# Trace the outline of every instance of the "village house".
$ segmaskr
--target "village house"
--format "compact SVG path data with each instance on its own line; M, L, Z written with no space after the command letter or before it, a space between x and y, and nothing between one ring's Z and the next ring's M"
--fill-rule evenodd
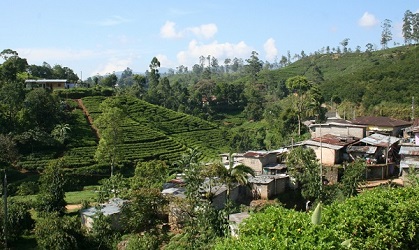
M322 165L323 170L323 177L327 182L332 183L337 183L342 175L342 171L341 164L350 160L348 153L346 151L347 147L359 141L359 138L351 136L340 136L329 134L325 134L320 137L313 138L299 143L295 146L301 146L313 149L316 155L316 157Z
M241 163L253 169L255 173L255 175L260 175L269 170L264 170L264 167L272 167L274 166L272 165L277 163L277 153L275 152L261 151L249 151L245 153L244 153L241 160Z
M367 180L373 180L386 179L396 174L396 168L399 163L399 150L400 148L399 143L401 139L393 136L388 136L380 134L371 134L371 135L361 139L359 142L354 144L347 148L347 151L352 161L353 160L360 158L364 159L367 164L367 171L366 176Z
M313 138L299 143L295 146L304 146L308 148L312 148L321 164L327 166L331 166L342 163L349 160L349 156L346 152L346 147L359 141L359 138L351 136L340 136L329 134L325 134L320 137Z
M402 135L402 129L406 128L411 126L411 122L406 121L392 118L388 117L381 117L365 116L363 117L358 117L352 120L351 119L351 123L358 125L363 125L367 126L367 135L370 135L374 133L379 133L387 135L390 135L398 137Z
M186 209L183 203L178 201L186 198L186 190L184 186L184 181L177 178L166 184L165 185L161 193L169 199L168 222L172 229L181 228L187 217L185 213ZM227 193L228 189L226 185L220 183L215 179L206 178L200 187L199 192L202 199L208 200L215 209L219 210L225 207L227 200ZM234 202L240 203L242 199L246 199L246 191L247 187L243 187L239 185L235 185L230 192L230 199Z
M74 87L75 85L76 84L72 83L65 79L42 79L34 80L36 79L31 79L29 80L25 80L25 83L26 89L32 89L41 88L53 90L58 89L65 89Z
M111 225L113 229L117 230L121 230L122 226L119 221L121 210L123 205L129 201L118 198L112 198L106 203L98 205L100 206L87 208L80 211L81 216L82 224L87 230L91 230L95 219L98 214L101 213L105 216L111 217Z
M350 136L358 138L363 138L366 136L366 132L367 126L363 125L356 125L344 120L340 120L338 121L325 123L323 124L315 123L317 124L311 124L309 127L311 135L311 138L317 138L322 136L323 135L329 134L348 137Z
M289 182L289 176L286 174L278 174L276 175L260 175L253 177L249 177L248 181L251 186L252 193L253 199L269 199L274 197L285 192L288 186Z
M404 129L403 128L404 133L403 134L404 142L410 143L413 144L418 144L419 142L419 118L415 118L411 126Z

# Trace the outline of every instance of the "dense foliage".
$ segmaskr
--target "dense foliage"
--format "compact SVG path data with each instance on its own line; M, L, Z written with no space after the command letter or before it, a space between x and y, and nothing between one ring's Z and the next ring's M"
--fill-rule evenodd
M417 234L419 227L418 213L417 208L419 204L416 198L419 190L416 186L408 188L381 188L369 191L340 203L323 206L321 224L317 225L311 224L310 219L311 213L298 212L280 207L269 207L265 211L254 214L240 226L240 234L238 239L232 238L226 239L217 244L216 249L339 249L347 249L341 243L348 240L354 249L417 249L419 245L419 235Z

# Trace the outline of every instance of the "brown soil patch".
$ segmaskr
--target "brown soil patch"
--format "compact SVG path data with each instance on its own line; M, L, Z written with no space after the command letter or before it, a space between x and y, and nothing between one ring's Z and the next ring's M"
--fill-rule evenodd
M90 125L92 130L95 134L98 140L100 139L99 133L97 127L94 125L93 120L87 109L84 105L82 100L81 99L77 99L74 101L76 101L78 105L83 111L87 120Z
M80 204L70 204L66 206L66 210L68 211L77 210L81 208L83 206Z

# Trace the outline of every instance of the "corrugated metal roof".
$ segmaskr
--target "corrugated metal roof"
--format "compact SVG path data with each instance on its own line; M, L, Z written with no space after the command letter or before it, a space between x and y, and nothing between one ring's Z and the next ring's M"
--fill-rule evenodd
M347 150L345 151L350 152L359 152L369 154L374 154L376 152L377 148L376 146L348 146Z
M419 146L413 146L415 145L409 146L402 145L400 148L399 153L401 155L410 155L419 156Z
M317 141L311 140L306 140L301 143L301 145L308 145L320 147L329 148L334 150L338 150L344 147L343 145L335 145L321 142L321 143Z
M243 154L244 157L249 157L262 158L268 155L268 154L272 154L272 152L266 151L249 151Z
M339 146L346 146L355 143L355 142L359 141L359 139L352 136L340 136L329 134L325 134L325 135L311 139L311 140L328 144Z
M373 134L369 136L362 139L361 138L361 142L371 145L383 147L388 147L389 145L393 145L393 144L398 142L402 139L392 136L388 136L380 134Z
M25 80L25 83L67 83L68 81L69 80L63 79L38 79L36 80L32 79L28 79L30 80Z
M101 212L106 216L117 213L119 213L124 203L128 202L128 200L123 200L119 198L112 198L114 199L110 199L108 203L101 204L99 208L93 207L88 208L81 211L81 215L82 214L86 216L91 217L98 213L99 212Z

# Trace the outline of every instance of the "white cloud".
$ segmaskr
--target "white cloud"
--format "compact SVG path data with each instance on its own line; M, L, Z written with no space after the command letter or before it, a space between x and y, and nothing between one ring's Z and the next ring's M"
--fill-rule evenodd
M184 31L189 31L199 37L203 37L206 39L212 38L217 32L218 30L216 25L214 24L206 24L198 27L194 27L188 28Z
M374 15L367 12L365 12L362 17L358 20L358 24L362 27L371 27L376 25L380 22L379 21Z
M156 57L160 63L161 67L169 68L173 67L177 67L174 65L173 65L172 61L168 59L168 57L167 56L162 54L158 54L157 56L156 54Z
M182 36L180 32L176 32L175 25L177 25L173 22L168 21L161 27L160 31L160 35L164 38L181 38Z
M176 23L170 21L166 21L166 23L161 27L160 32L161 37L166 38L182 38L188 35L188 34L192 34L198 37L207 39L211 38L217 33L218 29L216 25L211 23L209 24L204 24L199 26L193 27L188 27L184 29L176 31Z
M223 64L224 59L227 58L233 59L234 57L241 58L248 58L254 49L249 46L244 42L242 41L236 44L228 43L218 43L217 41L207 44L199 44L196 40L192 40L189 44L187 50L178 52L177 56L178 64L186 66L191 67L198 62L200 56L206 56L211 55L218 59L219 64Z
M274 61L278 54L278 51L275 44L275 40L272 38L270 38L263 44L266 55L266 60L270 61Z
M132 58L126 58L112 57L114 58L109 58L107 62L97 67L95 73L97 73L101 75L104 75L110 73L126 70L125 69L128 67L132 64L133 60Z

